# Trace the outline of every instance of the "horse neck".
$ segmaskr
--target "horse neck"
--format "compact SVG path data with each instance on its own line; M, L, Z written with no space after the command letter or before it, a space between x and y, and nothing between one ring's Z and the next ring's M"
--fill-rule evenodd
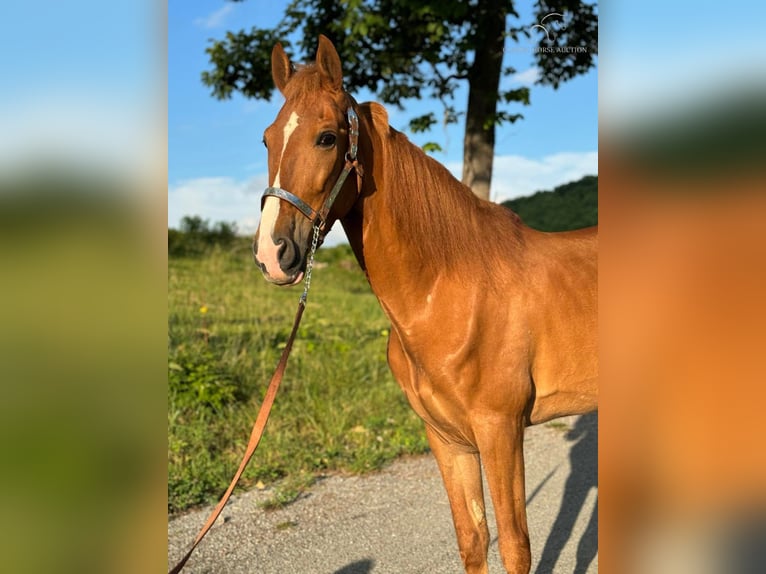
M386 125L384 130L367 115L361 131L367 135L361 143L360 160L365 169L360 197L355 208L343 221L350 243L376 295L389 315L407 313L403 307L397 314L397 305L412 308L412 300L427 299L443 275L477 285L486 280L486 269L500 259L507 264L514 237L521 243L521 223L511 211L478 199L469 189L454 178L446 169L407 140L405 136Z

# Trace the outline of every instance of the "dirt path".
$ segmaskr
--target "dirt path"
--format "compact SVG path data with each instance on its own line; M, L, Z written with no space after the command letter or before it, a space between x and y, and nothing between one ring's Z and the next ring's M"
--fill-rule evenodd
M362 477L332 476L321 480L308 494L286 508L268 513L256 505L269 494L253 490L236 496L183 570L190 573L294 574L457 574L462 572L446 495L433 457L425 456L397 461L383 471ZM532 547L533 573L597 573L597 419L595 415L562 419L553 425L528 428L525 441L528 522ZM180 517L168 523L169 558L178 559L208 514L208 509ZM504 572L497 550L493 510L488 503L490 533L490 572Z

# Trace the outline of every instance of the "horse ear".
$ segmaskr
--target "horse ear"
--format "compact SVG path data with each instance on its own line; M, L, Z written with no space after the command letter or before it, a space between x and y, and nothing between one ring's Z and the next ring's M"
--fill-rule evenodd
M341 63L337 52L331 41L325 35L320 35L316 59L316 64L321 73L329 79L332 88L336 90L341 90L343 80Z
M284 89L292 74L292 69L290 61L281 44L277 42L272 51L271 57L272 77L275 85L283 95L284 93Z

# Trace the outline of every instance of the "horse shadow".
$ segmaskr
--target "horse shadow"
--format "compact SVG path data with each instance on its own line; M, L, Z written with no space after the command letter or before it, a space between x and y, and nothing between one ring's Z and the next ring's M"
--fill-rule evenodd
M553 571L562 551L572 534L574 525L585 503L590 490L598 487L598 420L596 412L579 417L574 427L566 434L566 438L574 443L570 451L570 474L566 481L559 512L546 541L537 569L535 574L549 574ZM576 555L576 565L573 574L584 574L598 552L598 500L597 498L589 521L578 543Z
M333 574L369 574L373 569L375 562L371 559L363 559L349 564L335 571Z

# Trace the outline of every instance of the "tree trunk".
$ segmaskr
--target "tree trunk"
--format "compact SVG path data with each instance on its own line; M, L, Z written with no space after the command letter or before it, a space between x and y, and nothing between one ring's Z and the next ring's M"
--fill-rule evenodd
M502 69L505 25L506 19L506 3L501 0L487 0L479 3L477 8L480 12L477 22L478 33L475 49L475 58L469 73L469 90L464 141L463 183L469 186L476 195L484 199L489 199L492 173L495 138L495 118L497 110L497 97Z

